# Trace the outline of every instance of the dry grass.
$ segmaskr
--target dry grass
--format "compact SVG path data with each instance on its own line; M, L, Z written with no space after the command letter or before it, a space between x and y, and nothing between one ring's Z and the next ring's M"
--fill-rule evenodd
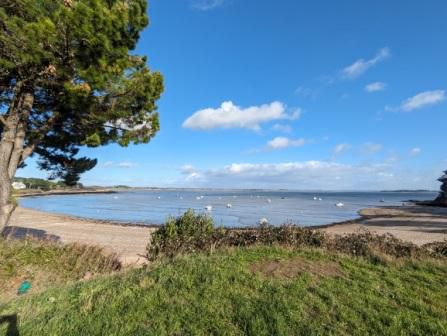
M16 296L17 289L22 281L27 280L31 282L32 286L31 292L36 293L51 287L61 285L97 274L109 273L120 269L121 265L116 256L104 254L101 248L90 246L86 246L73 244L65 245L47 241L28 240L6 240L0 237L0 301L6 301Z

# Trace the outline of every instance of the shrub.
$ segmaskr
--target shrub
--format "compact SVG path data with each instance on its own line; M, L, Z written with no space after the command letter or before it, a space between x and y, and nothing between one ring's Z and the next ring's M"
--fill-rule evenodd
M396 258L426 256L447 257L447 241L420 247L410 242L406 242L398 239L391 234L377 235L365 230L361 232L338 236L330 236L323 231L300 227L292 224L287 224L277 227L264 223L255 228L241 229L214 229L213 221L209 216L200 214L196 215L193 210L188 210L185 214L177 218L169 218L166 224L154 233L147 249L149 259L153 260L162 255L172 257L180 253L188 253L200 251L209 252L216 248L225 247L245 247L258 244L267 245L279 244L289 246L293 248L306 247L324 248L328 250L340 252L356 256L367 257L376 261L382 253Z
M161 253L171 256L184 252L193 252L197 250L205 250L209 244L214 230L214 226L212 218L205 214L197 214L191 209L178 218L171 217L167 220L166 224L160 227L156 232L152 234L151 241L147 249L149 259L153 260Z
M422 246L422 247L430 252L433 256L438 257L447 257L447 240L443 240L445 241L435 242L429 243Z

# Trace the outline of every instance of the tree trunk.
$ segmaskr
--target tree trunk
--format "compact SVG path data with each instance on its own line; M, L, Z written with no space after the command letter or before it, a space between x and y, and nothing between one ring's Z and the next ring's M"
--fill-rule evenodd
M24 149L27 124L34 100L33 94L18 91L20 91L19 87L13 101L9 108L1 136L0 145L0 231L1 233L6 225L7 225L15 206L11 199L11 187L17 168L21 161Z

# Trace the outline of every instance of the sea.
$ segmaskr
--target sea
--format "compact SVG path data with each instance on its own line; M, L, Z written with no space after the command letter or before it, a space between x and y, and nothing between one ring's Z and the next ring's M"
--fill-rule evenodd
M147 225L159 225L164 223L167 218L180 215L189 209L193 209L198 213L205 213L213 218L216 226L233 227L252 227L265 220L272 225L281 225L287 223L305 226L317 226L354 219L358 217L358 211L363 208L381 206L398 206L409 200L427 200L436 198L437 192L376 192L282 191L228 190L142 190L121 191L113 194L57 195L38 197L20 198L20 206L60 214L82 217L90 219L112 221L120 223L133 223Z

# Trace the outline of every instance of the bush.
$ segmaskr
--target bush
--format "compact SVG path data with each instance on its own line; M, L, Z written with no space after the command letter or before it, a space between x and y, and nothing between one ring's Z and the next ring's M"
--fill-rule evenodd
M166 224L160 227L151 237L151 241L147 249L149 259L152 260L162 253L168 256L172 256L179 253L188 252L193 252L197 250L205 250L211 239L214 230L214 226L212 218L204 214L197 214L191 209L178 218L171 217L167 220Z
M255 245L270 245L277 244L297 248L301 247L322 248L352 255L370 258L377 260L382 253L396 258L426 256L447 257L447 241L443 243L435 243L422 247L398 239L391 234L377 235L365 230L361 232L340 236L331 236L320 230L305 228L290 224L286 224L279 227L275 227L264 223L255 228L241 229L215 229L212 218L206 215L196 215L193 210L188 210L185 214L177 218L169 218L166 224L154 233L147 249L149 259L153 260L161 255L172 257L180 253L188 253L201 251L210 252L215 248L226 247L243 247Z
M377 235L365 230L364 232L350 234L343 236L336 236L329 242L328 247L331 249L358 256L370 257L374 257L376 253L383 253L397 258L406 257L414 257L425 253L425 251L414 244L410 242L406 242L398 239L391 234Z
M447 240L445 240L441 242L436 242L430 243L423 245L423 249L424 248L432 253L433 256L438 257L447 257Z

